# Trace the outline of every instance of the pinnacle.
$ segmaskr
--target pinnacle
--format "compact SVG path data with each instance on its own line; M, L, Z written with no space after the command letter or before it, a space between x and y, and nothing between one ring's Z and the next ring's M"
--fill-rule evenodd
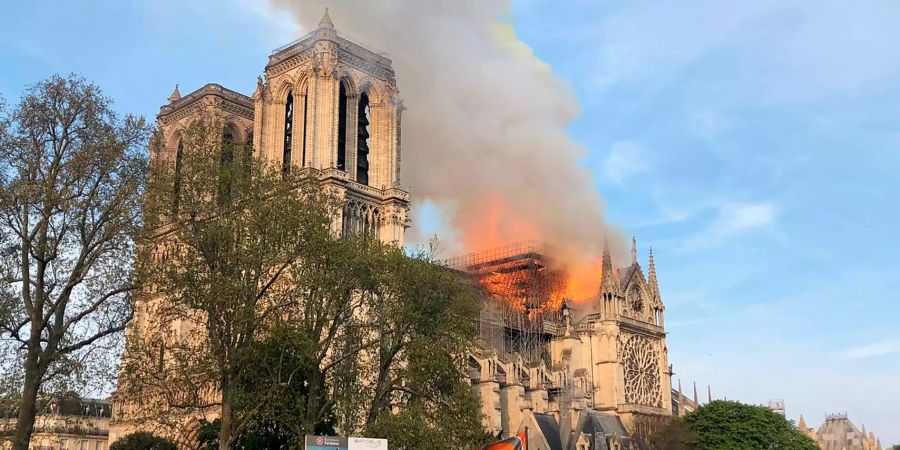
M636 238L634 235L632 238L632 246L631 251L632 265L638 264L637 263L637 245Z
M327 6L323 15L319 23L318 27L320 28L334 29L334 25L330 17Z
M178 85L177 83L176 86L172 93L169 97L168 99L170 103L172 103L180 99L182 97L181 96Z

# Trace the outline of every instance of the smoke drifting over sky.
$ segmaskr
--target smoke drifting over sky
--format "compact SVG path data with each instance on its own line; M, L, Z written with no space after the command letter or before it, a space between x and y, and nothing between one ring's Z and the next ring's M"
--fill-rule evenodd
M509 8L507 0L457 0L450 2L406 0L363 1L271 0L276 8L290 10L305 32L315 28L327 5L338 33L373 50L386 52L393 61L401 96L407 109L403 117L403 185L409 185L416 202L429 201L441 208L446 231L439 236L447 254L478 250L504 243L535 239L555 249L554 253L571 267L588 267L602 251L605 229L602 204L590 172L577 163L585 150L570 137L568 127L579 111L568 85L553 76L549 67L534 56L529 47L516 38L512 24L504 18ZM414 223L412 241L423 239L417 236Z

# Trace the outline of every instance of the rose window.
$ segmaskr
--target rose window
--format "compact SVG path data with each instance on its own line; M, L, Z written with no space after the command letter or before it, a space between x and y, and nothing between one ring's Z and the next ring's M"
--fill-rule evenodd
M659 364L659 354L651 340L643 336L633 335L626 339L622 346L622 361L624 369L625 395L627 403L658 407L662 407L662 401Z

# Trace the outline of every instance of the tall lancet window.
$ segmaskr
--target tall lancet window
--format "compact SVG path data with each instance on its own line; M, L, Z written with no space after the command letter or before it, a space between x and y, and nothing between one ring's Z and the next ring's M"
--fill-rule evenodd
M179 207L181 191L182 173L181 175L184 155L184 145L182 141L179 141L177 148L175 157L174 178L173 201L173 212L177 214Z
M366 93L362 93L359 98L358 117L358 132L357 155L356 181L363 184L368 184L369 160L369 135L370 113L369 100Z
M225 127L222 138L222 147L220 155L220 173L219 177L220 189L220 202L226 203L231 199L233 183L233 178L235 174L234 160L235 142L234 133L229 125Z
M249 179L251 169L253 150L253 131L249 130L247 133L247 137L245 143L242 156L241 167L242 174L245 182Z
M308 129L307 127L308 109L309 87L307 86L304 91L303 100L303 126L302 133L303 131L302 140L302 158L300 163L302 168L306 166L306 148L307 142L306 137Z
M347 128L347 94L345 86L341 81L339 89L339 94L338 129L337 158L336 167L340 170L346 170L346 150L347 142L346 138Z
M285 173L289 173L291 165L291 149L292 141L293 119L293 112L294 104L292 92L288 92L285 105L284 139L283 158L283 170Z

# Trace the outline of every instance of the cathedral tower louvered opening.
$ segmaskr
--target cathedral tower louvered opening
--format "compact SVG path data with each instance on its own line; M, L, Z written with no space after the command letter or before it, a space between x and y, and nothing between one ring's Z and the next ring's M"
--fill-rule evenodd
M289 91L286 98L284 111L283 152L282 165L283 163L283 171L288 174L292 163L291 158L293 127L294 105L294 100L293 93Z
M347 105L348 101L347 94L347 89L344 82L340 82L339 87L338 118L338 137L336 167L340 170L346 170L346 158L347 136Z
M369 99L367 93L362 93L359 97L358 113L357 118L358 121L357 126L358 133L357 148L357 155L356 180L360 183L365 184L369 184L369 135L370 114Z

